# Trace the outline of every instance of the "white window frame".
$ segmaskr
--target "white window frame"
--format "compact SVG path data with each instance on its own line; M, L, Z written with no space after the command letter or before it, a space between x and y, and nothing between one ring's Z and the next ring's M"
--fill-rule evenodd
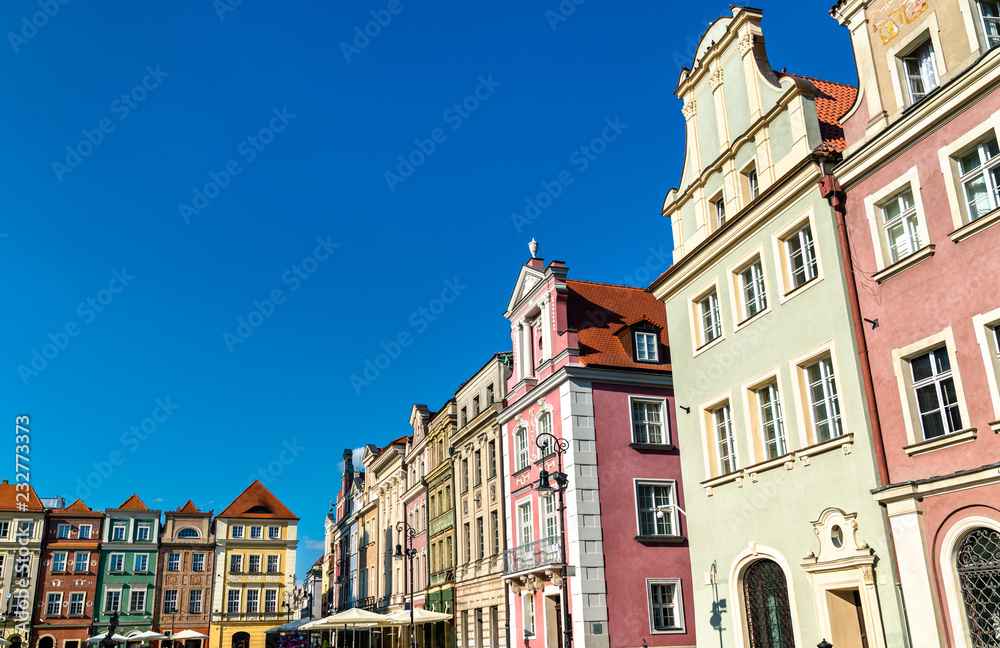
M92 525L86 524L88 525L80 525L78 533L78 539L90 539L92 531Z
M728 267L730 303L733 312L734 330L738 331L755 321L772 310L772 297L767 265L764 260L764 247L761 243L733 264ZM746 285L744 275L747 271L751 271L754 290L754 301L758 308L757 312L748 314L745 292ZM755 266L760 266L757 271L752 270Z
M791 430L798 427L800 435L798 441L799 447L807 447L822 442L816 437L815 430L816 423L813 418L813 405L809 391L807 368L822 358L829 357L831 361L840 408L840 427L842 434L834 438L845 439L850 436L850 424L844 404L845 387L840 370L836 346L832 339L790 360L789 367L792 378L792 386L794 409L797 420L803 422L799 425L787 425L786 429L789 433L789 443L792 444ZM786 406L784 412L787 420L790 408Z
M528 438L528 431L525 427L521 426L515 430L514 437L514 449L515 461L514 472L519 472L527 468L530 464L530 454Z
M249 531L249 539L256 540L263 540L263 526L257 525L251 525Z
M963 425L957 400L953 403L948 402L944 384L949 381L954 386L953 368L949 356L947 347L937 347L909 359L912 380L911 387L914 393L914 399L917 405L922 439L929 441L963 430ZM932 387L935 394L936 407L928 412L920 411L920 403L919 392ZM925 357L931 360L931 375L918 380L914 374L914 361ZM929 437L924 419L927 415L941 422L943 432ZM948 362L948 368L944 370L943 362ZM954 416L958 416L958 422L954 421Z
M70 524L57 524L57 539L70 539L71 526Z
M940 77L937 67L934 45L929 36L906 54L902 55L900 59L903 65L903 73L906 80L906 88L910 104L915 104L940 86Z
M90 552L84 552L76 551L74 558L74 567L73 571L79 573L83 572L84 573L89 572ZM83 557L83 569L80 568L81 556Z
M749 202L757 198L759 194L759 177L756 168L752 166L746 173L749 196Z
M515 503L515 521L516 525L514 535L516 542L516 548L520 549L534 543L536 539L534 534L533 517L533 503L530 497L521 500ZM525 525L525 517L528 521Z
M917 167L913 166L904 173L864 199L864 205L869 224L878 272L874 276L875 281L883 281L923 259L933 255L934 250L927 225L925 209L922 200L922 188ZM913 198L916 223L916 232L920 245L909 254L894 261L889 246L888 234L885 225L883 209L888 201L895 199L909 190Z
M677 516L677 489L675 480L649 479L633 478L633 486L634 506L636 514L636 535L644 538L663 537L675 537L680 536L679 520ZM643 533L642 520L642 509L640 505L639 489L644 487L661 488L666 488L668 492L666 500L663 505L673 505L669 512L660 512L656 507L660 505L655 503L656 496L654 494L654 505L653 510L654 520L655 534ZM659 533L660 524L669 527L669 533Z
M199 572L205 571L205 553L196 553L192 555L192 571Z
M908 444L904 449L910 455L973 440L962 430L930 439L924 439L918 409L915 400L910 363L912 359L923 355L931 350L944 347L947 351L960 415L964 425L969 425L971 420L967 406L957 354L953 328L947 327L946 329L906 346L893 350L891 354L904 414L903 418Z
M535 601L533 592L522 593L522 620L524 624L523 632L523 636L527 638L535 637L537 633L535 607Z
M542 528L544 533L543 538L557 537L559 535L558 530L558 505L555 494L551 494L541 496L542 523Z
M245 525L233 525L231 528L231 539L245 539Z
M629 396L629 405L630 426L632 431L632 443L646 445L671 445L671 439L666 398L643 396ZM636 404L653 405L658 406L660 421L651 423L648 419L648 411L642 420L637 419ZM660 425L660 441L651 441L648 429L645 441L639 439L639 426L656 425Z
M243 573L243 561L244 555L241 553L231 553L229 556L228 573ZM234 570L234 564L236 568Z
M203 601L203 592L199 589L191 589L188 593L188 614L201 614Z
M147 593L147 589L144 587L140 588L130 587L129 606L128 612L133 613L146 611ZM140 605L135 605L137 601Z
M638 331L634 333L634 341L636 352L636 362L659 363L658 349L659 342L657 333L645 331Z
M227 589L226 606L226 612L231 614L234 613L240 613L242 610L242 589L231 587Z
M958 163L959 158L989 139L997 138L1000 143L1000 111L997 111L975 127L937 151L940 166L945 179L945 187L954 227L949 236L954 242L959 242L1000 220L1000 210L994 210L973 220L967 206L965 187L960 180L963 176Z
M986 138L978 142L968 151L958 159L959 165L958 171L960 175L958 181L961 187L967 213L970 221L977 220L995 211L1000 208L1000 181L997 177L1000 172L1000 151L990 155L988 144L992 143L994 148L999 148L998 137ZM981 178L986 188L987 209L973 218L973 207L968 188L969 183ZM978 166L967 172L962 172L960 159L971 156L978 158Z
M179 591L176 589L163 589L163 601L162 614L174 614L179 611L178 602Z
M808 412L809 430L813 443L820 443L846 435L846 427L843 420L843 399L841 395L843 391L839 384L838 376L832 355L824 354L800 366ZM819 435L822 425L829 426L829 439L821 439ZM814 401L813 386L822 387L822 398ZM826 418L819 420L816 411L822 406L827 412ZM816 373L812 372L815 367Z
M725 340L726 336L725 325L722 317L720 281L716 278L690 295L688 301L689 322L691 329L691 336L693 356L697 356ZM705 337L703 304L714 293L717 307L718 322L710 322L714 329L716 325L719 335L710 340Z
M122 588L120 586L112 588L105 588L104 597L104 603L103 610L105 613L114 612L121 612L121 604ZM113 601L115 606L109 606Z
M698 301L698 318L700 325L699 331L702 343L702 346L706 345L717 339L722 337L722 326L721 307L717 291L711 291Z
M248 554L247 559L247 573L262 573L262 554ZM254 560L256 557L257 567L255 570L253 567Z
M171 552L168 554L168 558L166 566L167 571L179 571L181 562L181 552Z
M978 344L980 348L986 370L988 386L993 408L993 420L990 424L993 431L1000 433L1000 307L992 311L976 315L972 319Z
M264 604L263 609L264 613L272 613L277 611L277 604L278 590L273 588L264 589L263 605Z
M901 110L915 103L911 96L910 84L908 79L906 66L903 59L928 42L933 52L933 68L937 78L937 88L949 73L943 57L944 50L939 38L940 32L936 15L932 10L921 15L920 29L896 36L884 50L886 65L889 71L897 110Z
M73 617L76 616L83 616L86 608L86 592L70 592L70 597L67 615ZM75 609L78 604L79 608Z
M260 589L247 589L246 592L245 613L259 613L260 607Z
M45 617L60 616L62 611L63 596L63 592L48 592L47 595L45 605ZM52 611L53 605L55 606L55 611Z
M712 206L712 210L714 226L713 231L720 229L725 224L727 219L726 217L725 200L724 196L721 192L710 200Z
M682 579L678 578L651 578L646 580L647 603L650 633L655 635L678 634L686 632L683 605ZM654 608L652 591L654 586L673 586L673 607L676 626L660 630L654 626Z
M0 522L0 539L8 539L10 532L10 522L6 521L2 521L4 522Z
M124 573L124 563L125 553L112 553L109 555L108 568L109 573ZM120 561L120 565L119 569L114 569L113 566L116 559Z
M281 540L281 527L277 525L268 525L268 540Z
M143 524L137 527L137 532L136 541L149 541L151 536L151 529L150 525Z
M124 541L126 538L126 530L127 528L125 524L113 524L111 530L111 541Z
M976 0L977 10L979 17L979 23L987 50L1000 46L1000 2L997 0L985 0L987 2L992 5L997 14L996 16L987 16L983 10L984 0L978 0Z
M143 553L134 553L133 571L138 572L149 572L149 554ZM140 558L144 563L142 568L140 568Z
M67 571L68 552L57 551L52 553L51 571L56 572L63 572Z
M791 449L788 436L785 408L782 397L780 383L775 375L774 380L769 380L753 389L753 399L752 406L756 408L758 429L757 431L763 456L758 460L765 461L776 459L787 455ZM764 427L765 413L769 414L775 429L774 441L768 439ZM761 394L766 391L771 398L766 404L763 399ZM776 453L772 458L768 450L773 445Z
M267 554L266 563L266 573L280 573L280 554ZM272 558L273 560L275 569L272 570Z
M740 468L736 443L735 427L732 414L732 405L727 402L711 410L715 460L716 458L716 471L719 476L736 472ZM730 464L728 471L725 464ZM728 445L728 452L724 449Z

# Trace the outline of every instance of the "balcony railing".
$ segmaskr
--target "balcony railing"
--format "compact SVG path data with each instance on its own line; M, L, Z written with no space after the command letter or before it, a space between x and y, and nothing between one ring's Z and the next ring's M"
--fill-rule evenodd
M559 536L551 536L535 542L505 551L503 570L504 574L510 574L528 571L551 565L561 565L564 561L561 544Z

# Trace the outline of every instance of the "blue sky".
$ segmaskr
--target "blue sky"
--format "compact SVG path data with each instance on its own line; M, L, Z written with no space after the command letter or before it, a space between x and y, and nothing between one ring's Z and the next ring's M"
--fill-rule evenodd
M337 491L342 450L404 436L411 403L438 407L495 352L510 349L509 328L502 315L532 236L544 258L565 260L574 278L644 286L669 265L670 227L658 213L665 192L676 184L683 160L683 121L673 88L707 23L730 10L727 3L602 2L430 3L419 0L264 3L259 0L150 3L11 0L2 4L0 134L0 286L5 304L0 400L5 418L31 415L30 480L41 496L84 497L92 508L115 507L136 491L151 508L175 509L188 500L219 513L256 475L300 517L300 574L321 554L323 517ZM769 56L775 68L846 83L857 81L847 33L829 15L827 2L761 2Z

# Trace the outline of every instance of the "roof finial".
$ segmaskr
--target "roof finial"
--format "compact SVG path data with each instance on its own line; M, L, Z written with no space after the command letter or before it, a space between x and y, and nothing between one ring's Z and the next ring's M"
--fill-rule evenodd
M529 245L529 249L533 258L536 258L539 245L533 237Z

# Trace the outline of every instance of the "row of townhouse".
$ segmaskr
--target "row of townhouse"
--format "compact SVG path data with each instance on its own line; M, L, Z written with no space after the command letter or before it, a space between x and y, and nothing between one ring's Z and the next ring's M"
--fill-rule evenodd
M327 521L326 601L331 610L360 606L389 612L414 605L453 614L453 620L417 634L417 645L547 648L668 646L797 647L975 647L1000 645L1000 226L1000 53L1000 4L995 0L840 0L829 13L850 31L859 88L774 70L767 57L759 9L737 6L709 26L676 86L687 134L679 187L668 191L662 209L674 233L673 265L645 290L570 280L565 263L532 257L520 270L506 310L513 351L497 354L436 411L414 404L407 434L384 446L366 445L360 467L347 450L341 493ZM410 560L394 560L397 545L410 550Z
M4 603L1 635L12 644L35 648L84 648L88 638L108 630L113 615L118 615L118 632L127 636L151 630L170 636L182 630L193 630L210 638L185 641L186 648L264 648L266 630L288 621L296 604L294 582L297 518L259 482L254 482L219 515L200 510L190 501L173 511L150 510L136 494L116 508L92 510L79 499L66 507L62 499L40 500L30 487L26 490L5 480L0 485L0 598ZM17 562L27 549L31 563ZM18 623L26 615L31 622ZM30 586L22 587L25 576Z

